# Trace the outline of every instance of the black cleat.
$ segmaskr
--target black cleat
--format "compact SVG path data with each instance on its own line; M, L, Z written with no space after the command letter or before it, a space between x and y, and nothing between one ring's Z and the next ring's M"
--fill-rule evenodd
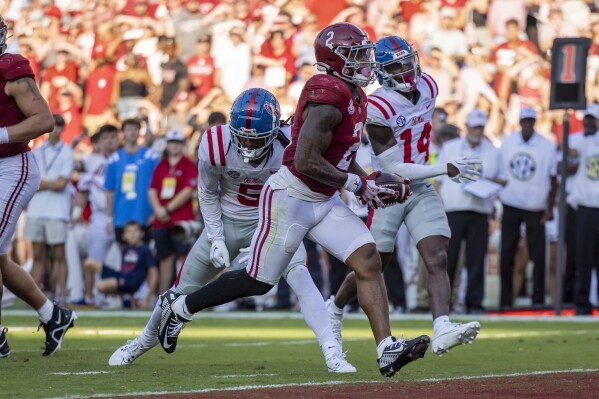
M427 335L423 335L408 341L404 339L397 339L393 337L394 342L391 344L386 346L381 357L377 359L380 373L386 377L392 377L395 373L399 372L401 368L411 362L424 357L426 351L430 343L430 339Z
M172 303L182 294L178 294L170 290L169 290L160 296L161 304L161 317L159 325L158 336L159 341L164 351L168 353L172 353L175 351L178 337L181 331L185 326L186 323L192 321L176 314L172 309Z
M6 358L10 356L10 349L7 340L6 336L7 328L3 328L0 332L0 358Z
M74 326L74 321L77 317L76 313L69 309L60 307L55 304L54 307L52 317L47 323L40 323L38 330L43 326L46 336L44 351L43 351L42 356L50 356L60 349L62 341L68 329Z

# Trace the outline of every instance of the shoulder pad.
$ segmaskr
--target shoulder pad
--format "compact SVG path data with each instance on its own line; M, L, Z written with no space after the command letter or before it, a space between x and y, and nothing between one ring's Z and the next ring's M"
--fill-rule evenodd
M347 88L341 80L335 77L323 74L319 74L310 78L303 89L305 93L306 101L310 103L322 103L334 105L340 107L347 105L349 92Z
M0 76L8 81L13 81L18 79L27 77L35 79L34 71L31 69L29 61L21 55L17 54L6 53L0 57Z

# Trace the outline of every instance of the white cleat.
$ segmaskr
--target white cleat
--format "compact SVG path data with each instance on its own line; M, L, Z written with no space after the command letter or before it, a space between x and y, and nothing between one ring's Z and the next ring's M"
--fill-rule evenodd
M334 302L334 296L331 296L325 303L327 311L329 317L329 321L332 331L334 337L339 346L343 345L342 344L342 329L343 315L338 315L333 312L330 307Z
M150 349L158 344L157 338L153 346L143 348L137 339L126 341L126 344L116 350L111 356L108 362L110 366L123 366L132 364L135 360Z
M441 330L439 334L434 336L432 340L432 350L434 354L441 356L446 353L451 349L459 345L466 344L471 344L477 336L480 330L480 322L475 321L463 324L461 323L451 323Z
M345 359L340 347L335 346L327 349L325 353L325 361L327 365L329 372L338 373L354 373L357 371L355 367Z

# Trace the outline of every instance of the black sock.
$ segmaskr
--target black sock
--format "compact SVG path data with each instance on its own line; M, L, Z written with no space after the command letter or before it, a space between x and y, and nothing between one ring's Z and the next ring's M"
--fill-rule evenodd
M187 296L185 301L188 311L192 314L204 309L227 303L240 298L256 295L262 295L268 292L273 286L255 279L248 275L245 269L228 272L223 274L217 279L198 290Z

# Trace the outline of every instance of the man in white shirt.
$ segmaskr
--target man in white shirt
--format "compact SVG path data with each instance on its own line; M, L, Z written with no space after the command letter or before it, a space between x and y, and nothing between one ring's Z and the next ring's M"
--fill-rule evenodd
M50 280L50 291L58 296L60 302L67 303L67 283L68 271L65 254L65 245L70 217L71 198L70 181L74 165L74 151L60 139L65 123L64 119L59 115L54 115L55 127L44 144L33 151L34 156L40 169L41 181L38 192L34 195L29 204L26 215L26 236L33 241L34 258L32 272L32 276L39 287L43 284L46 273L46 245L52 248L53 258ZM58 294L57 285L61 286Z
M534 263L532 305L543 306L545 302L546 251L545 246L545 221L553 219L553 210L557 188L557 148L555 144L535 131L536 113L534 109L526 107L520 110L521 131L513 133L504 139L500 152L499 180L506 183L506 187L500 194L500 199L503 205L501 253L500 265L501 273L501 286L500 305L502 309L513 308L513 286L514 260L520 237L520 224L525 223L530 258Z
M566 196L571 193L574 179L581 161L580 154L585 143L586 138L595 134L597 130L597 125L599 121L599 104L594 103L588 105L583 117L583 131L574 133L569 136L569 154L567 160L568 176L566 180ZM567 207L566 224L566 264L563 282L563 303L574 303L574 292L576 261L576 209L569 203Z
M579 149L579 165L567 200L570 206L576 208L576 248L575 252L576 262L576 267L574 289L574 302L576 306L576 315L591 315L592 307L589 300L591 281L592 268L598 269L599 259L597 255L597 248L599 241L599 134L583 135L583 142Z
M464 189L471 183L454 184L449 181L449 176L444 175L436 178L440 184L439 193L444 203L451 232L448 250L448 264L447 268L450 281L453 282L458 263L462 240L466 240L466 267L468 276L465 302L468 313L473 314L485 313L483 306L485 279L485 257L487 248L489 224L489 218L493 212L493 204L496 194L486 197L472 194ZM499 151L484 135L484 128L487 122L487 115L479 109L475 109L467 115L467 131L466 136L446 142L437 162L445 163L463 156L481 159L481 178L492 181L496 180L499 172Z

